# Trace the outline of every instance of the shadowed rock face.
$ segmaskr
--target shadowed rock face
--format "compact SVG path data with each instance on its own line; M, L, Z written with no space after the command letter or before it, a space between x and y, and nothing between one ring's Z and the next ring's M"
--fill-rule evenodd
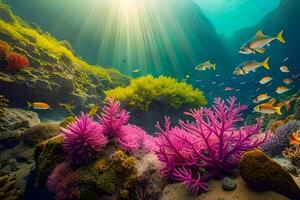
M27 129L40 123L37 113L34 112L11 108L4 108L6 114L5 116L0 118L0 145L3 145L5 148L14 146L20 142L22 138L21 136Z

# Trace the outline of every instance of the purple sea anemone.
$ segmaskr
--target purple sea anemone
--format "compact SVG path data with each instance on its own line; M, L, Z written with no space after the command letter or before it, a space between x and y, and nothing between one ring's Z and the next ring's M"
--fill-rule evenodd
M82 114L81 116L76 118L75 122L71 123L66 129L62 128L62 133L64 137L63 149L65 150L72 164L83 164L91 160L100 154L108 142L107 137L103 134L103 130L102 126L98 123L92 120L88 115Z
M50 175L49 176L46 185L49 191L55 194L55 199L58 200L74 200L79 199L80 192L78 184L78 176L76 172L70 167L69 163L65 162L63 162L56 166Z

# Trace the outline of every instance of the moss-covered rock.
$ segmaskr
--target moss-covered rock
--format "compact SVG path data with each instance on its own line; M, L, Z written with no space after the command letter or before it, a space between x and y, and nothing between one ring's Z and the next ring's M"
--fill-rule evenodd
M0 38L11 46L13 50L27 57L30 64L29 69L11 72L0 69L6 76L0 76L0 85L1 83L0 93L4 94L12 101L17 102L24 101L22 105L26 104L26 101L34 101L38 98L41 101L46 102L52 105L57 105L63 102L69 102L73 101L74 105L80 108L92 103L100 103L103 95L103 91L119 86L125 86L129 83L130 78L122 74L118 71L114 69L106 69L99 66L93 66L87 63L75 55L70 46L66 41L59 41L54 38L48 33L44 32L38 28L29 25L11 12L10 8L3 3L0 3ZM88 98L91 96L95 96L95 98Z
M34 126L25 131L22 136L24 143L25 143L32 146L37 145L37 144L54 137L58 135L60 132L61 127L59 125L53 124L40 124L35 126Z
M243 155L240 161L239 166L240 175L251 189L262 191L267 190L272 190L278 193L282 194L291 199L300 199L300 189L293 179L291 175L278 164L261 151L259 150L255 150L247 152Z
M173 122L177 122L179 118L184 119L186 115L182 114L191 108L202 106L207 104L207 101L204 95L203 91L194 88L185 82L179 82L174 78L161 76L156 78L150 75L134 79L132 79L130 85L126 87L119 87L104 92L107 97L113 97L117 100L121 101L122 105L131 113L130 123L132 123L142 127L149 132L155 132L156 130L155 126L157 121L164 121L165 115L170 116Z
M59 135L44 142L38 145L37 146L35 150L36 172L37 170L36 184L37 188L40 184L42 184L46 181L48 176L57 164L60 163L66 159L66 155L62 148L63 140L63 136Z
M99 199L112 196L119 197L116 199L130 199L130 191L134 188L136 181L136 176L135 161L133 157L129 156L124 152L120 150L115 150L110 154L106 155L99 159L93 162L86 166L81 167L76 170L79 175L80 199Z
M65 128L71 123L75 121L75 116L71 115L73 116L69 116L64 119L59 125L64 128Z

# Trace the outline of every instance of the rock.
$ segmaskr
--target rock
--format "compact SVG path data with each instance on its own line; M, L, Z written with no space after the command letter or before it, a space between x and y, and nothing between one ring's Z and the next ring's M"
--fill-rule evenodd
M228 177L225 177L222 181L222 189L225 191L231 191L236 189L237 185L234 180Z
M251 189L261 191L267 190L271 190L276 192L282 194L291 199L300 199L300 189L290 174L286 170L273 160L261 151L259 150L254 150L245 153L241 159L239 165L240 174L241 176Z
M37 113L20 109L10 108L4 108L7 114L6 116L0 118L0 144L4 146L5 148L12 147L19 143L21 139L21 136L27 129L40 123Z
M23 133L22 138L25 144L27 144L33 146L43 141L47 140L56 136L60 133L61 128L59 125L53 124L40 124L30 128Z
M0 179L0 199L5 199L10 200L19 199L20 197L20 191L16 188L15 183L16 178L15 177L5 176L1 176Z
M19 144L14 147L12 154L15 159L20 162L25 162L29 163L33 162L34 154L34 148L30 146L29 146L22 141Z
M142 183L143 188L142 188L146 193L147 196L152 197L149 199L158 199L158 198L161 194L163 189L166 184L166 180L161 176L160 169L162 169L162 163L160 163L157 159L156 155L152 153L148 153L148 154L141 156L141 158L136 161L137 174L137 178L140 183Z

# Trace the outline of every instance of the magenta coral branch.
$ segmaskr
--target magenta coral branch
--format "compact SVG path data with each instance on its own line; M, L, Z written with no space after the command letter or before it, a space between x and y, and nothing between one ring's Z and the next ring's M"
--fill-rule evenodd
M171 128L169 118L166 118L166 132L158 125L157 126L162 135L157 141L160 148L156 153L159 159L167 164L165 170L173 174L175 180L182 181L194 193L198 192L200 187L200 178L193 179L191 174L202 173L207 170L210 175L202 174L207 177L216 176L221 176L223 172L231 168L237 167L237 163L243 152L256 148L265 142L267 134L262 138L259 133L260 125L259 121L255 125L236 128L235 123L243 120L241 112L248 107L236 103L236 97L231 97L226 101L216 98L215 105L210 108L202 108L192 110L186 114L196 119L194 123L179 121L180 127ZM202 169L198 169L201 165Z

